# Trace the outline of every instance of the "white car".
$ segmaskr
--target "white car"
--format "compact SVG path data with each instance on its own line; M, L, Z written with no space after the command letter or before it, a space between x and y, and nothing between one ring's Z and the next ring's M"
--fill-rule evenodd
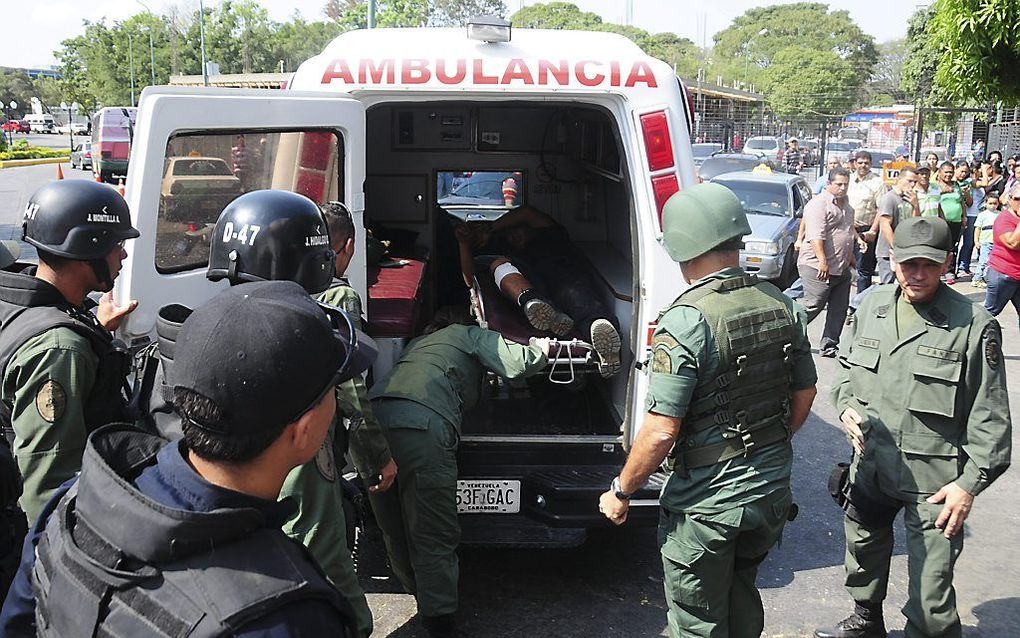
M88 131L87 124L75 122L70 124L64 124L57 126L55 130L59 134L85 135Z

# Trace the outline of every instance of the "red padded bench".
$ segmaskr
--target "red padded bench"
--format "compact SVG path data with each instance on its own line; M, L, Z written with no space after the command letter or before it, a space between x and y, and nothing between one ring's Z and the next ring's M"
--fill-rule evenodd
M414 337L419 324L422 290L427 262L418 259L394 257L391 261L405 263L398 267L388 267L372 266L367 269L368 305L368 334L373 337L388 337L409 338Z

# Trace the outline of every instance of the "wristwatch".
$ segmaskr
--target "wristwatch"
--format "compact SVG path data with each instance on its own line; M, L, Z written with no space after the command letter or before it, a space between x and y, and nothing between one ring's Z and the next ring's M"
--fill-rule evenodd
M619 475L612 480L610 489L614 494L617 499L625 501L629 501L633 494L622 491L621 484Z

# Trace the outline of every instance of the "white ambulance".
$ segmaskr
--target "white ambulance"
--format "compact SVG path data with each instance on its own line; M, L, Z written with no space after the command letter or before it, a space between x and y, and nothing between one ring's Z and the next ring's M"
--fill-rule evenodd
M300 66L286 90L147 88L141 98L126 195L142 237L127 247L130 255L116 288L117 298L141 301L120 335L137 347L152 337L158 308L172 302L197 307L226 285L205 280L211 225L227 199L212 192L218 180L208 178L209 197L169 209L174 184L183 178L166 170L208 170L209 158L219 158L241 182L242 192L263 188L291 189L321 203L341 199L353 210L361 245L347 275L367 305L367 330L381 347L374 378L384 374L439 306L471 303L479 322L517 341L528 339L519 311L501 300L485 268L474 274L475 288L465 289L453 231L458 223L495 218L524 202L556 218L594 271L624 336L623 369L608 380L597 375L583 337L561 349L547 373L521 384L488 378L481 402L465 416L459 454L461 478L458 497L465 539L551 545L579 544L590 527L608 525L597 509L598 496L617 474L642 419L647 377L641 369L657 316L685 287L679 269L661 246L661 208L670 194L695 182L689 135L692 113L689 96L671 68L616 34L569 31L513 30L500 20L484 19L461 29L390 29L347 32ZM661 475L633 500L631 521L655 524ZM385 255L372 254L365 248L366 229L389 246Z

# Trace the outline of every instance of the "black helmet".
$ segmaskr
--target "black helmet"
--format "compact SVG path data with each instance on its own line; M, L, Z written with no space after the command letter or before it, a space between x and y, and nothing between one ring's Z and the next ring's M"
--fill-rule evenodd
M326 222L318 206L305 196L285 190L259 190L244 194L232 201L219 216L212 236L207 277L214 282L226 278L232 283L267 280L290 280L302 285L311 295L327 290L333 279L335 254L331 248Z
M139 237L139 232L131 224L128 205L122 196L110 186L87 180L73 179L53 181L36 190L26 205L23 224L23 239L42 252L74 260L90 261L103 259L121 241Z

